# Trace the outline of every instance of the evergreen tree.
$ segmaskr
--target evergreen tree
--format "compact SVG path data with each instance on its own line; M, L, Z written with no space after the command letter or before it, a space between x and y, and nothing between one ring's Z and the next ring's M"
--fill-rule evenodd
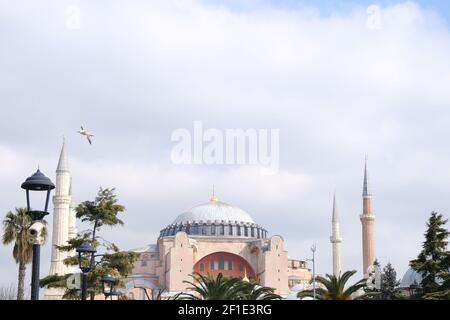
M427 229L424 235L425 239L422 246L422 250L415 260L410 261L410 266L422 275L421 288L420 296L425 299L450 299L450 295L449 282L450 254L447 248L449 232L444 226L448 220L444 219L443 215L433 211L427 225Z
M132 270L134 262L139 255L133 252L120 251L118 247L113 243L107 241L98 235L102 226L108 226L113 227L119 225L123 225L123 221L117 217L119 213L125 211L125 207L119 203L114 188L108 189L100 188L97 196L94 201L84 201L75 208L77 218L91 226L91 228L80 233L74 238L69 240L67 245L58 247L59 250L66 251L72 251L85 242L87 242L97 249L97 255L102 248L103 253L100 261L95 266L94 270L88 274L88 293L93 300L95 295L102 292L100 277L105 274L109 274L115 277L126 277ZM68 274L63 276L54 275L46 277L40 281L40 286L42 286L66 288L66 280L72 274ZM66 289L63 299L80 299L80 294L79 290L72 290ZM64 260L64 264L74 266L78 265L78 256L72 256ZM89 263L89 259L87 258L83 263ZM119 281L118 286L124 285Z
M395 270L391 264L392 263L388 263L384 268L381 277L381 298L384 300L393 300L397 298L396 294L397 294L396 288L397 288L400 283L397 279L397 275Z

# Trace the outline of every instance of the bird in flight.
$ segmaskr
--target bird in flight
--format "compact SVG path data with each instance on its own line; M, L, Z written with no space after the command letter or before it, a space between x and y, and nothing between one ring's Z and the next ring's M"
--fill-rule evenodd
M91 137L93 137L95 136L91 134L81 126L81 130L77 132L80 134L86 136L87 139L90 145L92 145Z

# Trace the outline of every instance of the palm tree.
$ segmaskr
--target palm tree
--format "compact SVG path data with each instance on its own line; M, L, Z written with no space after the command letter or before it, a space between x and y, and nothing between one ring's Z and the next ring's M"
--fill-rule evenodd
M181 293L175 296L174 299L187 300L274 300L281 299L281 297L275 294L273 288L262 287L253 282L244 281L240 278L226 277L225 278L221 272L216 278L210 275L204 276L198 273L191 275L195 282L185 281L183 282L190 284L191 286L188 290L193 293Z
M19 264L18 279L17 300L23 300L24 296L24 283L26 267L26 264L30 263L32 258L32 245L30 242L28 231L33 222L31 218L28 214L26 208L16 208L14 213L10 211L7 213L3 223L3 229L4 233L2 239L3 244L7 245L14 242L13 252L13 256L17 264ZM47 233L46 227L42 231L43 240L45 240Z
M352 294L365 287L366 287L366 279L362 279L357 282L346 289L345 287L348 280L356 273L356 269L352 271L347 271L341 275L337 276L327 274L326 277L317 276L315 281L324 286L316 289L316 298L319 300L352 300ZM299 298L309 297L313 297L313 290L305 290L298 293L297 296ZM356 299L362 299L367 298L370 294L363 294Z
M240 285L242 288L242 292L240 296L240 300L281 300L281 296L274 293L274 289L272 288L259 286L256 282L251 282L241 281Z
M174 299L189 300L234 300L242 294L242 287L238 285L241 280L240 278L230 278L224 277L221 272L216 278L210 275L204 276L198 273L194 273L190 276L194 279L194 282L182 281L192 286L188 289L194 293L182 293L177 295Z

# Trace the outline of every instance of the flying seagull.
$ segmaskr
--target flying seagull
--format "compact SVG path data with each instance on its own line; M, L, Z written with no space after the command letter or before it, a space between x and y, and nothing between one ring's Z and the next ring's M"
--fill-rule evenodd
M93 137L95 136L91 134L81 126L81 130L77 132L80 134L86 136L87 139L90 145L92 145L91 137Z

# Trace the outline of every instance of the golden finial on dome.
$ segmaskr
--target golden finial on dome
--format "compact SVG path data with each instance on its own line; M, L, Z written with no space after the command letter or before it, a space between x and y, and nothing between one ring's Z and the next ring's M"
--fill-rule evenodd
M246 282L249 282L249 280L247 276L247 271L245 266L244 271L244 278L242 280Z
M213 185L212 195L210 201L213 202L217 202L218 200L218 199L215 194L215 186Z

